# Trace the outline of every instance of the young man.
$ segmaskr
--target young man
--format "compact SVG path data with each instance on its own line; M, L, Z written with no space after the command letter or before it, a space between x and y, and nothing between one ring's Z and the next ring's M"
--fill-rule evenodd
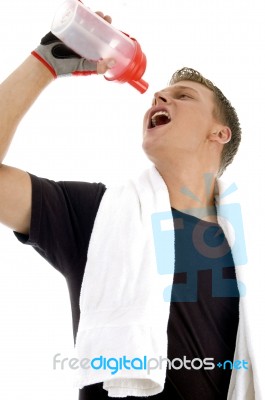
M239 295L237 284L217 297L212 294L213 278L213 264L219 271L224 270L224 278L236 282L234 259L223 232L218 225L218 217L215 206L216 180L232 160L240 142L240 126L234 109L220 91L209 81L192 69L185 68L175 73L169 86L155 94L151 108L145 114L143 125L143 148L166 186L174 220L181 220L186 229L175 230L175 270L167 330L169 360L215 359L215 363L234 359L234 353L248 355L248 349L237 349L244 335L244 323L239 312ZM75 340L80 319L79 298L87 260L87 254L97 215L108 189L102 184L64 182L56 183L1 164L0 173L0 221L14 230L19 241L31 245L66 277L70 293ZM69 50L51 33L42 38L41 44L23 64L0 86L0 145L1 163L20 121L41 92L56 76L72 73L103 73L113 65L113 60L103 60L95 64L82 59ZM246 376L234 374L231 380L231 369L197 368L196 364L187 368L168 368L163 391L152 396L156 400L227 399L255 399L251 371L251 361L248 356L249 369ZM100 382L80 389L79 400L106 399L109 395ZM218 248L214 256L199 251L196 242L198 227L207 235L207 248ZM196 271L196 300L187 284L180 293L177 287ZM205 174L210 177L205 191ZM190 196L182 187L188 187ZM121 252L117 245L116 253ZM202 208L205 214L200 214Z

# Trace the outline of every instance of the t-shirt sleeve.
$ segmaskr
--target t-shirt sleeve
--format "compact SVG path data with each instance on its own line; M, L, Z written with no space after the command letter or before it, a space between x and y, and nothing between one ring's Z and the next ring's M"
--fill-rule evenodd
M14 232L19 241L32 246L39 253L54 267L67 277L75 267L84 266L86 262L88 246L94 222L101 199L106 189L102 183L73 182L55 182L51 180L40 178L30 174L32 185L32 210L29 236Z

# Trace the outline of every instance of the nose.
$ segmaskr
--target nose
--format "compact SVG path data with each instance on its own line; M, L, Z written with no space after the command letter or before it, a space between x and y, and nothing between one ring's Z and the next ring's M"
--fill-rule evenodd
M161 103L168 103L168 99L167 97L163 92L163 94L160 92L156 92L154 95L153 102L153 106L159 105Z

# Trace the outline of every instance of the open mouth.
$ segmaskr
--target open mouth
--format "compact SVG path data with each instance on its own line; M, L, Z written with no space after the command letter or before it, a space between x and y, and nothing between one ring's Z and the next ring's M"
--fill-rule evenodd
M151 114L150 120L149 122L148 129L151 129L156 127L159 126L167 124L171 121L171 118L169 114L166 110L160 110L155 112L154 111L153 115Z

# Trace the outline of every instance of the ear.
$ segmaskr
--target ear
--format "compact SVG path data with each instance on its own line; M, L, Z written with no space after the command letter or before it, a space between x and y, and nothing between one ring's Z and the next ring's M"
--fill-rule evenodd
M225 126L221 126L217 131L210 134L210 140L215 141L221 144L225 144L229 142L231 140L232 134L231 130L229 127Z

